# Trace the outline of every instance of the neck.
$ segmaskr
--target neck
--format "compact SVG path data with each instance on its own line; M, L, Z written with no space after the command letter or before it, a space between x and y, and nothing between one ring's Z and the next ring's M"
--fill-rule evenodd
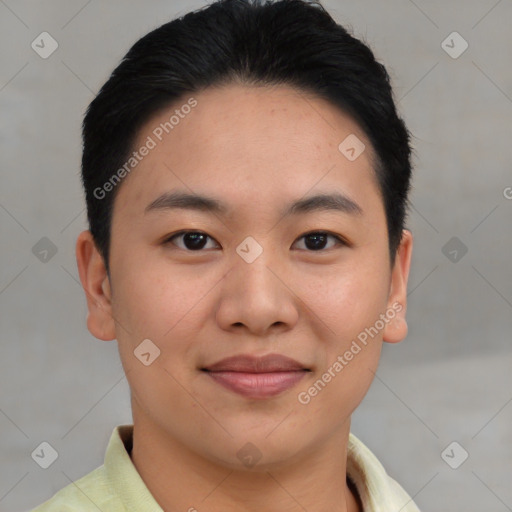
M271 465L259 470L253 469L240 470L231 468L201 456L155 425L143 414L133 407L134 423L132 461L147 487L162 509L168 511L182 510L192 512L206 510L210 512L259 512L278 509L282 512L361 512L362 508L355 491L346 482L346 459L350 422L346 422L341 430L318 446L312 447L310 451L292 463L283 463Z

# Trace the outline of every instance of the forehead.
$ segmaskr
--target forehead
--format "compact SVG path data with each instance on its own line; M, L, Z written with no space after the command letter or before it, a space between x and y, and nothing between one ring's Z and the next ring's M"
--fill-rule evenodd
M374 156L373 149L361 128L352 118L330 103L287 86L262 86L230 85L205 90L186 96L154 115L139 131L133 150L148 146L152 147L123 181L116 202L135 208L139 214L161 194L179 188L206 195L224 198L226 203L247 207L248 198L259 203L273 203L282 205L283 199L296 200L317 188L322 190L333 189L353 197L358 195L363 202L379 196L373 169ZM352 162L340 149L340 142L357 140L364 145L364 151Z

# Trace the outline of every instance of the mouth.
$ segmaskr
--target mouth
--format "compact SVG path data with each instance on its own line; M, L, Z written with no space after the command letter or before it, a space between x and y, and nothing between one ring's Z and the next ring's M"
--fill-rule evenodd
M311 370L293 359L277 354L271 354L261 357L256 357L248 355L235 356L221 360L214 364L200 369L204 372L218 384L231 391L248 398L257 399L265 399L278 395L294 386Z

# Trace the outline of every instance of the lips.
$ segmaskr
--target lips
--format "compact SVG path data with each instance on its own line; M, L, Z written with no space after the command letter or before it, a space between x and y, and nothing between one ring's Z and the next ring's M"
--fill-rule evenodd
M205 367L204 370L212 372L226 371L231 372L260 373L267 373L293 371L309 370L300 363L288 357L277 354L269 354L265 356L259 357L245 355L235 356L223 359L212 365Z
M300 363L290 358L277 354L270 354L262 357L257 357L246 355L235 356L227 358L201 369L217 383L234 392L248 398L263 399L275 396L292 387L306 375L310 370Z

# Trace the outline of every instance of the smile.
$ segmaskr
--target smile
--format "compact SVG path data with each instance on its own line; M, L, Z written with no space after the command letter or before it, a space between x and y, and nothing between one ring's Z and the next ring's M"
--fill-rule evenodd
M310 369L295 360L280 354L268 354L262 357L247 354L229 357L221 360L216 363L200 369L217 383L232 391L248 398L263 399L275 396L296 385Z

